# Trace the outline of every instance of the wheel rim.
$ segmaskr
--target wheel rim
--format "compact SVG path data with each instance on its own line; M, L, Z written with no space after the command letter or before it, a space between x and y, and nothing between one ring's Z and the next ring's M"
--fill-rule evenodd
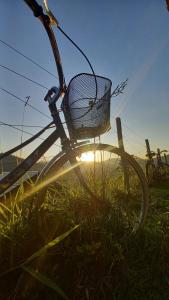
M59 161L60 165L63 165L62 170L62 175L58 176L58 181L62 186L66 187L65 191L73 193L80 196L80 194L88 200L96 203L96 199L102 204L110 204L115 210L120 211L121 215L125 221L127 227L134 229L139 228L143 223L145 219L147 211L148 191L143 171L134 159L126 153L122 152L117 148L103 144L91 144L78 147L69 154L63 155ZM121 155L128 163L128 169L130 181L130 187L128 192L124 186L124 182L122 168L120 163ZM74 174L78 169L82 175L83 179L87 185L87 188L91 190L91 194L86 192L86 187L82 190L81 183ZM72 163L71 159L74 159L74 164L73 169L68 160ZM91 158L91 151L93 154L93 161L89 161ZM57 162L53 169L53 172L57 173L55 168L58 162ZM93 194L96 197L92 197Z

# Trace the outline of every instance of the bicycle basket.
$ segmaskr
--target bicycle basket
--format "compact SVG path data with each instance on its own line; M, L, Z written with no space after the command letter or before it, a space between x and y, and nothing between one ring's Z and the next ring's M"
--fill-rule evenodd
M110 129L110 109L111 87L112 83L109 79L99 76L94 76L93 74L81 73L74 77L70 82L67 89L67 92L63 100L63 108L66 121L69 133L71 139L80 139L93 138L100 135L104 133Z

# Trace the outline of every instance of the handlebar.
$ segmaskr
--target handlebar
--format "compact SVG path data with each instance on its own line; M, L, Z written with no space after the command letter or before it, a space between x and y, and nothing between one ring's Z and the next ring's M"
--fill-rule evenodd
M43 10L42 6L39 5L36 0L24 0L25 2L30 8L32 10L35 17L38 17L43 15Z
M59 80L59 97L63 92L64 94L66 89L64 76L62 66L60 55L57 43L54 33L51 27L51 23L50 19L47 15L43 13L43 9L42 6L39 5L36 0L24 0L24 1L29 7L33 12L34 16L39 18L43 25L48 35L49 40L52 48L55 61L57 69Z

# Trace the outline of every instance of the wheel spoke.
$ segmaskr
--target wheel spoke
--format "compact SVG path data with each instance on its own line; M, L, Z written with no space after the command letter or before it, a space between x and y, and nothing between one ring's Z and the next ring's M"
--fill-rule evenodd
M144 222L146 216L148 204L148 192L147 183L143 171L136 161L131 156L115 147L103 144L93 144L83 145L71 151L73 152L64 155L58 160L63 169L69 168L70 172L62 172L62 176L58 177L58 181L61 185L65 185L68 191L79 195L79 202L81 197L86 199L86 201L91 201L96 207L100 208L106 205L110 205L111 209L118 210L126 225L130 229L136 228L136 226L140 227ZM126 189L124 185L124 177L121 162L121 158L126 160L128 167L129 180L130 184L129 190ZM52 168L55 170L54 164ZM93 155L90 154L91 151ZM72 165L72 170L70 167Z

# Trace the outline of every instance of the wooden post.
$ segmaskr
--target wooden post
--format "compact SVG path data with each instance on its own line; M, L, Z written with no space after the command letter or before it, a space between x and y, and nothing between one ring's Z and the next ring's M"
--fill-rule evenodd
M168 164L167 156L164 152L164 159L166 164Z
M117 135L118 139L118 143L119 147L122 151L124 151L124 147L122 131L121 120L118 116L116 119ZM129 191L130 187L129 186L129 179L128 168L126 162L123 158L121 158L121 162L124 174L124 186L127 191Z
M157 165L159 168L162 162L161 156L161 152L159 148L157 148Z
M147 157L151 160L152 157L150 147L149 141L150 140L146 139L145 140L147 151Z

